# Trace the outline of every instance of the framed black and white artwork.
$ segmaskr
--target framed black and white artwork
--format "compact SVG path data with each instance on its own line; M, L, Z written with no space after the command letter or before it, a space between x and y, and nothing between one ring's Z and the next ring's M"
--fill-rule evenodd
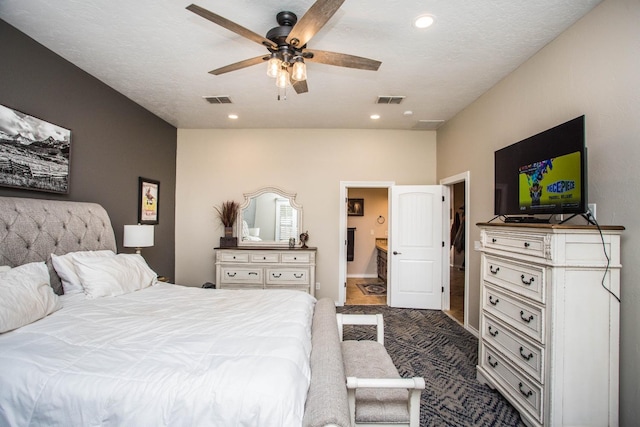
M71 131L64 128L5 106L0 105L0 186L31 190L69 194L71 137Z

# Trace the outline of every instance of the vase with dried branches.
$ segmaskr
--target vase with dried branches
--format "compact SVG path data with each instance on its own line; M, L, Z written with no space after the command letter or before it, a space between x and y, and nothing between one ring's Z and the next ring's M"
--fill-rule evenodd
M219 218L223 225L225 229L225 237L231 237L233 233L233 226L238 216L239 210L239 204L234 201L227 201L222 203L220 207L215 207Z

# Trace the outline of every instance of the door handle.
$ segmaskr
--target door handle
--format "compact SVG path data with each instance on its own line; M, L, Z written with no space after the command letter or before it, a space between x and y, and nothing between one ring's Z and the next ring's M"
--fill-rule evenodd
M393 251L394 256L395 255L398 255L403 254L401 252Z

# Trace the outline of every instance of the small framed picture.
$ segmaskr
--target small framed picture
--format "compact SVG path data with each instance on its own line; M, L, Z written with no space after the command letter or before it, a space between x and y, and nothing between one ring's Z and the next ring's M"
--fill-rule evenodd
M139 198L138 221L141 224L155 225L159 223L159 198L160 190L159 192L160 181L139 177Z
M364 216L364 199L358 198L349 198L347 208L348 216Z

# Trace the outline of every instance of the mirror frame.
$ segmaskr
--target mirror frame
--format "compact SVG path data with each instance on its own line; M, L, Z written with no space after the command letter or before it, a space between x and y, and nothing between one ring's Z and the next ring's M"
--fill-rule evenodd
M243 210L249 207L252 199L266 193L274 193L283 198L287 199L292 207L297 210L297 219L298 229L296 239L296 244L299 244L299 234L302 233L303 227L303 209L302 205L298 204L295 199L297 194L295 193L288 192L276 187L264 187L252 192L243 194L245 200L239 208L238 216L236 221L235 232L238 239L238 245L239 247L243 246L288 247L288 242L264 241L242 241Z

